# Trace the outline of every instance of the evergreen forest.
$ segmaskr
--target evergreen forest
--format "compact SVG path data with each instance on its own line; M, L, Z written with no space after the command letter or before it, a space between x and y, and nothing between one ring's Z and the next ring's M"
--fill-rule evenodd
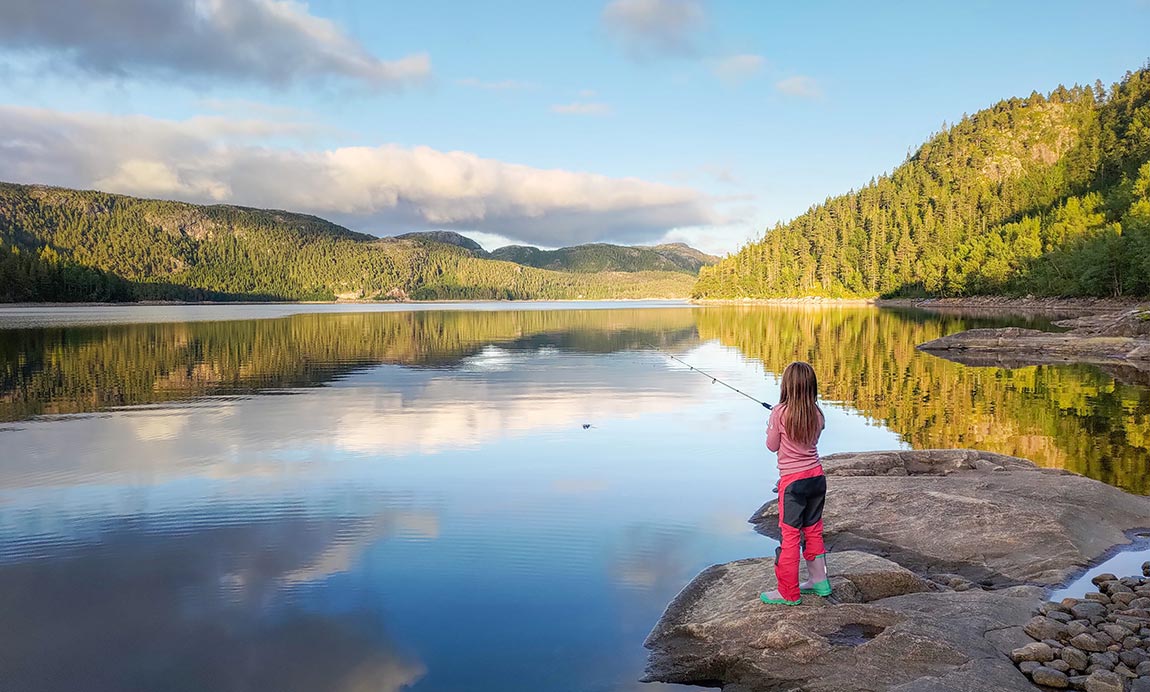
M1001 295L1084 296L1150 296L1150 69L1141 69L1108 88L1102 85L1058 87L1049 94L1007 99L941 130L893 171L848 194L829 199L786 224L780 224L717 265L703 268L693 293L696 298L721 299L814 296L836 298Z

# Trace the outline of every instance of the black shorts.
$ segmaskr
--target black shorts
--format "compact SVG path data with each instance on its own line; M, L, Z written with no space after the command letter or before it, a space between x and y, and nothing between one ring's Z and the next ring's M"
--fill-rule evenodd
M792 482L785 487L780 510L780 523L795 528L802 528L814 525L821 521L826 493L826 476L821 474L813 477L800 479Z

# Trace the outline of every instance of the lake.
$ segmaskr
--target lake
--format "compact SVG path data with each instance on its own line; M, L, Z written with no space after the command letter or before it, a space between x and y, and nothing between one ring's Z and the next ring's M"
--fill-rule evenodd
M28 692L179 691L656 691L695 688L641 684L645 636L675 593L710 563L773 553L774 542L754 533L746 520L769 496L777 471L764 446L765 410L667 357L668 352L766 402L777 399L779 374L790 360L810 360L818 372L827 420L821 451L974 446L1072 470L1133 492L1150 494L1150 390L1140 374L1082 366L973 369L918 352L914 345L967 327L1049 323L1042 317L946 314L867 307L693 307L675 303L493 304L419 306L272 305L0 308L0 687Z

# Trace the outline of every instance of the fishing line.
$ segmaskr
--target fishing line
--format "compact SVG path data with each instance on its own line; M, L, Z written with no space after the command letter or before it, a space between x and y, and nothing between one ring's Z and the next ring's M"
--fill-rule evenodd
M717 383L759 404L769 410L773 408L771 404L763 402L735 387L693 366L679 358L669 353L663 351L648 344L648 348L656 352L668 357L685 366L690 370L705 376L712 380L713 384Z

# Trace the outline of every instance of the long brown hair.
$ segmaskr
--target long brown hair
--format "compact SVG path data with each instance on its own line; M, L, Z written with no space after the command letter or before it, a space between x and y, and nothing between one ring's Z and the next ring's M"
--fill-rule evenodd
M784 423L788 436L797 443L803 445L813 444L818 438L824 425L823 415L817 404L817 380L814 370L808 363L795 361L788 365L784 371L781 384L780 405L786 404L786 419Z

